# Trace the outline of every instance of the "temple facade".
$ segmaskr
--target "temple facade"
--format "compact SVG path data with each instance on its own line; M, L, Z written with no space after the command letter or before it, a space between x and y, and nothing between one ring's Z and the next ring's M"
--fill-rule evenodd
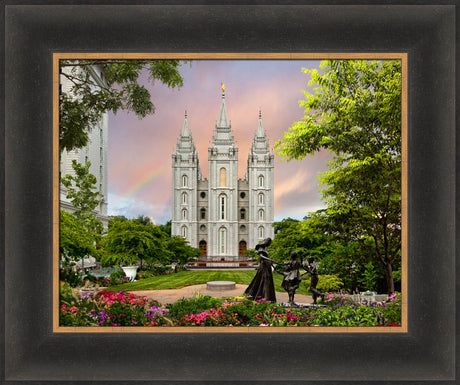
M184 237L191 246L200 248L203 260L220 261L236 261L246 259L246 249L252 248L263 239L274 236L273 222L274 218L273 196L274 176L274 154L270 150L268 138L262 124L262 116L260 110L257 127L247 161L247 169L244 178L238 178L238 150L227 115L225 99L225 90L223 86L220 112L208 150L208 175L207 179L201 173L199 159L188 124L186 111L183 127L172 155L172 234Z

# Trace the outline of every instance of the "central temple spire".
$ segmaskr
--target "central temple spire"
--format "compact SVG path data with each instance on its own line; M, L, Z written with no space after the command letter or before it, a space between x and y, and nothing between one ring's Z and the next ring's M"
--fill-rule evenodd
M217 127L229 127L228 122L227 114L226 110L225 99L225 86L222 82L222 99L220 112L219 119L217 125Z
M262 115L260 107L259 110L259 120L257 132L257 136L260 137L265 137L265 133L263 129L262 122Z
M183 127L181 135L185 137L188 136L190 136L190 132L188 127L187 114L187 110L185 110L185 114Z

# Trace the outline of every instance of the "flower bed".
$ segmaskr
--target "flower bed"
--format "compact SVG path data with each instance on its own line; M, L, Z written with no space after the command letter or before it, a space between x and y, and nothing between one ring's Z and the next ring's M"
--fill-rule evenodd
M67 326L160 326L170 322L165 317L165 313L157 302L131 293L102 291L98 293L85 292L81 292L77 289L65 288L61 290L60 313L60 326Z
M204 296L180 300L164 309L155 301L129 293L119 292L81 293L72 289L61 291L60 326L220 326L235 327L292 326L296 327L327 326L400 326L401 320L401 307L400 296L394 295L384 302L375 302L367 304L355 303L341 296L329 296L325 298L324 307L314 307L307 308L299 307L287 308L262 300L253 301L245 298L234 298L220 299Z

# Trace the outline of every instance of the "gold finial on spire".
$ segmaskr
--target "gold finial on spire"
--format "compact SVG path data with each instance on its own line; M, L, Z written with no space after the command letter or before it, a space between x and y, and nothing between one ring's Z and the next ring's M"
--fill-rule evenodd
M226 92L225 91L225 85L222 81L221 85L222 87L222 93Z

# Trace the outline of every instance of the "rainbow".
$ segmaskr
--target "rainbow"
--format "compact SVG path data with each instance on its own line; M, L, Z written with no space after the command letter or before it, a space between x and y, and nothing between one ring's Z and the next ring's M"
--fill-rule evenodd
M162 174L164 170L162 169L156 169L151 172L142 176L142 178L129 189L126 195L126 198L130 198L134 197L137 193L152 182Z

